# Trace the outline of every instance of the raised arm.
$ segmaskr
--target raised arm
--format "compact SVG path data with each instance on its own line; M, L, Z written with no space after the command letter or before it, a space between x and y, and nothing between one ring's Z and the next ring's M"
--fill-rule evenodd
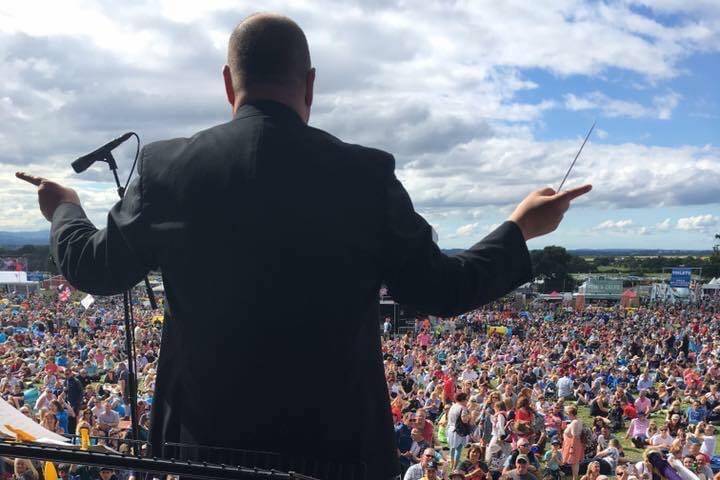
M414 209L409 195L391 170L387 175L385 189L386 201L384 239L384 275L393 296L403 303L414 305L426 313L447 316L463 313L500 297L532 278L530 258L525 240L553 231L559 223L571 200L590 190L589 186L556 194L552 189L542 189L531 194L518 206L509 219L475 245L456 255L444 255L433 240L431 227Z
M154 265L154 255L150 246L150 229L143 210L142 179L140 175L129 187L123 199L110 210L105 229L98 230L87 217L74 190L48 180L18 172L17 177L38 186L38 197L42 213L51 223L51 252L65 278L76 288L89 293L101 295L116 294L136 284ZM141 172L142 156L137 167Z

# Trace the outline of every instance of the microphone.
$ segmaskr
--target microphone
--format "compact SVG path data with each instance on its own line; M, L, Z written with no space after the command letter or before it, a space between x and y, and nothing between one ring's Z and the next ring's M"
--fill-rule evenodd
M76 173L80 173L84 171L97 161L104 161L109 152L130 138L133 134L133 132L129 132L109 142L90 153L79 158L72 162L71 166Z

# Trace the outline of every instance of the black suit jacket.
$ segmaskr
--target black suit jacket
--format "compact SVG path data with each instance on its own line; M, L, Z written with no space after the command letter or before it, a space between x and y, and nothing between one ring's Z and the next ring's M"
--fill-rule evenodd
M394 175L394 158L386 152L347 143L306 124L289 108L268 100L242 106L233 120L188 137L149 144L142 150L137 177L122 200L109 213L106 228L97 231L79 206L62 204L52 220L52 248L62 272L73 286L94 294L115 294L137 283L151 268L161 267L170 317L164 324L150 437L156 454L223 460L208 450L160 450L165 441L276 452L308 462L290 466L324 478L350 478L346 464L364 464L367 479L387 479L397 472L397 459L380 347L377 292L383 279L394 298L430 314L449 315L462 313L503 295L531 277L530 259L522 234L514 223L506 222L473 247L455 256L443 255L431 238L431 227L414 210L408 194Z

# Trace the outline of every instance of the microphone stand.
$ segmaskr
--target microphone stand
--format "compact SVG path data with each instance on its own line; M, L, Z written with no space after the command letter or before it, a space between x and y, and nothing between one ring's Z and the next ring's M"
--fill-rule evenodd
M139 440L139 425L137 415L137 383L136 360L134 337L135 322L132 307L132 287L123 293L123 297L125 332L125 344L128 360L128 378L127 382L128 398L130 406L131 432L133 440ZM117 171L117 164L111 152L107 151L104 161L108 163L109 167L113 174L120 199L124 199L125 189L120 182ZM145 286L150 304L153 310L157 308L155 297L146 274L144 280Z

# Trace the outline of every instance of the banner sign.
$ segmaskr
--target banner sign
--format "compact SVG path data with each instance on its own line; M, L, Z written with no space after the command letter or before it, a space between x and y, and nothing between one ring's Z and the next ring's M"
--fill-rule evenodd
M690 286L691 278L691 274L692 270L689 268L672 268L671 275L670 286L674 288L687 288Z
M28 272L27 276L27 280L30 281L37 281L37 282L45 280L45 274L42 272Z

